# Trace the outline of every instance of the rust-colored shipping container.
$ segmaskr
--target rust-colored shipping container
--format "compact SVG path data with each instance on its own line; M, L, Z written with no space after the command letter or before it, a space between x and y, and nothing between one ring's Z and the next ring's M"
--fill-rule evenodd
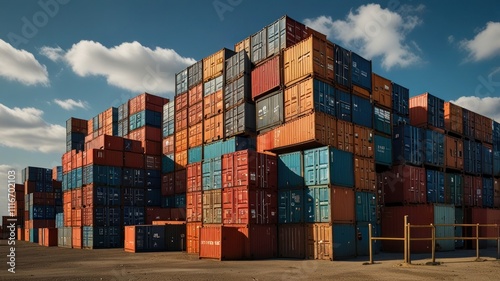
M464 223L471 224L488 224L488 209L484 208L474 207L464 208ZM463 232L465 237L476 237L476 227L463 227ZM476 249L476 240L465 240L466 248L471 249ZM479 231L477 235L480 237L487 237L487 227L479 227ZM487 248L487 240L479 240L479 248Z
M123 151L124 147L123 142L123 138L115 136L109 135L102 135L95 138L89 138L89 136L85 137L86 146L85 150L99 149L110 150Z
M270 152L275 147L274 145L275 133L274 129L264 133L259 134L257 137L257 152L271 155L275 155L274 153Z
M375 105L383 107L387 109L392 109L392 82L388 79L374 73L372 73L372 97Z
M188 103L189 107L192 107L194 105L203 101L203 83L201 83L188 90Z
M158 112L162 112L163 108L163 105L169 102L168 99L153 95L147 93L143 93L129 100L129 115L132 115L138 112L145 110L150 110Z
M188 96L188 92L186 92L175 96L175 111L176 113L181 110L186 109L188 106L189 97Z
M255 100L267 93L281 86L281 56L277 55L272 58L266 61L260 65L254 68L251 73L251 91L253 100Z
M313 86L314 79L312 77L305 80L299 82L286 88L284 92L284 102L285 122L288 122L301 116L309 114L315 110L315 102L315 97L313 91L314 84Z
M142 169L144 168L145 161L144 160L144 156L143 154L128 152L124 152L123 155L123 167L133 168Z
M175 152L178 152L183 151L188 149L188 131L187 129L183 129L177 130L176 128L175 139Z
M464 159L463 140L458 138L452 137L446 134L445 139L445 164L446 168L454 169L459 170L463 170L464 166Z
M149 140L145 140L144 143L144 154L157 155L161 155L162 151L162 146L161 142L153 141Z
M245 186L237 186L239 187L223 188L222 195L222 220L223 224L277 224L277 196L275 191L261 190Z
M160 170L161 168L161 156L157 155L144 155L145 164L144 165L145 169L152 170Z
M204 118L207 119L216 115L221 114L224 110L224 99L223 92L224 91L220 90L216 92L208 95L204 97L203 106L203 110Z
M129 131L128 138L130 139L139 141L143 142L146 140L156 141L161 142L162 134L161 128L157 128L149 126L144 126L142 127L134 130L130 132Z
M175 112L175 130L177 131L186 129L188 126L188 108L186 107L184 108L179 110Z
M162 153L166 155L169 154L171 154L175 152L175 149L174 134L163 139L162 144Z
M94 135L92 134L93 132L93 118L90 118L87 122L87 134L90 135Z
M179 171L180 170L185 169L188 163L188 152L186 149L185 151L177 152L175 155L175 171Z
M251 37L248 37L235 44L234 47L235 52L240 52L241 50L245 50L248 56L250 57L251 51Z
M71 212L71 226L76 227L81 227L82 225L82 209L78 208L80 209L72 209Z
M331 221L335 223L354 223L356 218L355 215L355 193L353 189L349 188L340 187L334 186L330 186L331 192Z
M226 154L222 156L222 187L224 188L238 186L249 186L258 188L273 189L277 189L277 158L274 156L264 154L251 150L244 150Z
M283 258L288 258L305 259L305 240L306 242L305 233L305 228L304 224L278 224L278 257Z
M200 222L190 222L186 223L187 253L190 254L199 254L200 236L200 231L202 227L202 223Z
M277 149L287 148L304 144L311 144L336 146L336 122L335 118L327 114L318 112L315 112L311 114L286 123L274 129L274 148Z
M444 100L437 97L426 92L426 93L416 96L410 98L409 102L410 120L410 125L418 127L430 128L435 131L444 132Z
M354 158L354 172L355 184L354 186L356 190L361 191L365 191L376 192L376 180L375 163L373 158L367 158L356 156Z
M349 152L354 153L354 128L353 123L345 121L339 119L336 121L337 135L337 141L336 146L339 150L343 150Z
M482 178L468 175L464 175L463 180L463 198L465 207L472 207L476 206L478 207L482 207L482 201L483 203L482 194Z
M182 169L175 172L175 186L174 188L175 194L182 194L186 193L186 169Z
M373 130L362 126L354 125L354 154L358 156L364 157L373 158L374 154L373 142L374 142Z
M496 178L494 180L494 207L496 208L500 208L500 179Z
M356 85L352 85L352 90L353 94L367 99L371 99L372 97L372 95L370 91L364 88L360 87Z
M151 207L147 207L145 211L145 224L152 224L153 221L158 220L171 220L171 209L169 208Z
M39 228L39 244L46 247L58 246L58 233L57 228Z
M225 66L225 61L230 57L236 53L228 49L224 48L219 51L203 59L203 83L222 74L224 70Z
M82 227L80 226L78 227L73 227L72 230L72 248L77 249L82 249Z
M383 185L383 202L388 203L400 203L409 204L413 203L420 204L427 203L427 177L425 168L417 167L406 165L401 165L399 166L394 166L391 171L384 172L382 177Z
M191 148L199 146L203 144L203 122L199 122L201 123L195 124L193 125L188 128L188 148Z
M30 240L30 229L28 228L24 228L24 241L29 242Z
M492 143L492 120L489 118L479 114L475 113L474 112L475 118L475 128L474 130L476 139L487 143ZM469 114L471 113L470 111Z
M186 188L186 192L192 192L201 191L202 189L202 166L201 162L195 162L197 163L188 164L186 168L187 180Z
M190 127L200 123L203 121L203 102L198 102L200 103L193 104L189 106L188 113L188 126Z
M332 239L333 241L332 225L329 223L309 223L305 225L305 253L306 259L331 260L333 260L333 246Z
M174 195L175 193L175 172L171 172L171 173L164 174L162 175L162 179L161 190L162 196L167 196Z
M197 191L195 192L187 192L186 195L186 221L189 222L201 222L202 220L202 193L201 191Z
M77 188L79 189L75 189L71 190L71 202L72 208L77 208L77 209L81 208L83 204L82 189L83 188Z
M208 143L219 140L224 138L224 122L223 113L222 113L209 118L204 120L204 125L203 123L204 131L204 136L203 134L204 143Z
M88 121L83 119L80 119L72 117L66 121L66 132L69 133L79 133L88 134L88 129L87 124L88 126Z
M72 225L72 214L71 203L66 203L63 205L64 219L64 226L67 227L71 227Z
M498 209L486 209L486 219L487 217L486 223L492 225L496 224L500 226L500 210ZM484 237L500 237L500 232L499 228L495 227L484 227ZM488 241L487 243L489 247L496 247L497 245L497 241L495 240L487 240Z
M222 190L220 189L213 190L203 191L202 196L203 214L202 218L204 224L222 224Z
M25 237L24 236L24 232L25 234L24 228L18 227L16 231L16 240L20 241L24 241ZM28 231L29 233L29 230Z
M447 131L455 133L461 135L463 134L463 112L462 107L461 107L450 102L445 102L444 105L444 116L445 128Z
M287 87L298 81L299 81L308 76L312 76L326 80L331 82L334 78L334 44L322 38L313 35L308 38L284 50L283 55L284 83Z
M171 211L171 220L174 221L185 221L186 219L186 211L185 207L183 208L172 208Z

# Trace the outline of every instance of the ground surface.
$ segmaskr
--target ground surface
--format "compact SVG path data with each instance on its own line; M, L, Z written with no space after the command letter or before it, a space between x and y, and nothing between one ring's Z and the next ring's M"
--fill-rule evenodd
M199 260L197 256L178 252L148 253L133 254L125 252L121 249L99 250L81 250L52 247L48 248L25 242L16 241L16 274L7 273L6 257L8 248L5 240L0 240L0 257L1 263L0 280L131 280L290 280L419 280L500 280L500 261L496 259L496 249L485 249L480 252L483 262L475 262L475 250L469 250L441 253L437 253L437 261L443 264L436 266L425 265L430 259L430 255L424 254L412 255L412 265L402 265L402 254L383 253L373 256L377 264L363 265L369 257L362 257L347 261L311 261L278 259L259 261L229 261Z

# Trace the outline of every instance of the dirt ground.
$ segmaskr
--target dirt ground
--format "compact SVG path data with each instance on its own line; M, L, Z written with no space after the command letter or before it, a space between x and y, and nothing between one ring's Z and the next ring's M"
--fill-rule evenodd
M0 258L4 259L0 274L0 280L107 280L249 280L253 281L262 280L399 280L500 280L500 262L497 258L496 248L482 249L480 253L483 261L479 262L475 261L475 251L471 250L437 253L437 261L443 264L435 266L425 264L430 261L430 255L424 254L412 255L412 265L402 265L402 254L383 253L374 256L375 264L365 265L369 257L361 257L347 261L324 261L280 259L256 261L228 261L200 260L197 256L179 252L145 253L127 253L120 249L98 250L82 250L53 247L48 248L22 241L16 241L16 274L8 273L6 262L9 247L5 240L0 240Z

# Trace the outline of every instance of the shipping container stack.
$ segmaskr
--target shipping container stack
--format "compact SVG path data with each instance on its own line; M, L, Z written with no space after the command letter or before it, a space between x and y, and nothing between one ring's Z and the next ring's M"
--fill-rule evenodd
M16 224L16 239L19 240L24 241L24 226L25 216L24 218L25 212L25 197L24 184L15 184L15 194L14 215L17 219ZM4 227L4 232L7 231ZM4 226L8 226L8 223L7 225Z

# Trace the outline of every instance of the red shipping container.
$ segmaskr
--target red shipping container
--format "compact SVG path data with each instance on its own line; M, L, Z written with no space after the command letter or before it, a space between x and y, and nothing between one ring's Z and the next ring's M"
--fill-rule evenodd
M144 160L144 156L143 154L128 152L124 152L123 155L123 166L125 167L132 168L143 169L145 164Z
M174 191L175 189L175 194L181 194L186 193L186 179L187 175L186 173L186 169L182 169L184 170L179 170L175 172L175 184Z
M162 183L161 188L162 196L167 196L174 195L175 193L175 173L173 172L171 173L163 174L162 177Z
M427 180L425 168L416 167L405 165L398 166L394 166L392 170L383 173L383 202L388 203L402 203L406 204L413 203L427 203Z
M171 220L171 209L169 208L152 207L148 207L146 208L145 221L145 225L152 224L152 221L159 220Z
M202 189L202 173L201 169L202 165L201 162L195 162L197 163L188 164L186 168L187 174L187 178L186 191L189 192L201 191Z
M354 186L356 190L364 191L368 191L375 192L376 190L376 179L375 164L374 159L355 156L354 159L354 176L355 182Z
M187 128L188 126L188 108L186 107L175 112L175 130L183 130Z
M55 226L55 220L42 220L36 219L38 220L29 220L25 221L25 228L33 229L34 228L54 228Z
M194 192L187 192L186 195L186 221L189 222L201 222L202 220L202 212L203 214L202 205L202 193L201 191L198 191Z
M42 232L40 237L40 231L39 234L39 241L42 241L41 245L48 247L54 246L58 246L58 232L57 228L40 228L41 232Z
M102 135L95 138L89 138L89 136L85 137L86 146L85 150L99 149L110 150L123 151L124 147L123 142L123 138L117 136L107 135Z
M200 231L202 226L202 222L189 222L186 224L187 248L187 253L190 254L198 254L199 252L199 243Z
M251 89L253 101L276 88L280 87L282 79L281 71L282 69L281 63L282 64L280 55L277 55L272 58L266 61L257 67L252 70L251 75Z
M152 155L144 155L145 163L144 167L146 168L144 169L156 170L160 170L161 168L161 161L162 161L160 156Z
M79 189L75 189L71 190L71 202L72 208L76 208L78 209L82 207L83 203L82 192L82 188L77 188Z
M168 99L153 95L147 93L143 93L129 100L129 115L131 115L144 110L150 110L158 112L162 112L162 108L164 104L168 103L169 101Z
M203 122L196 124L188 128L188 148L192 148L194 147L201 146L203 143Z
M260 153L250 150L244 150L228 154L222 155L222 187L224 188L236 186L250 186L260 188L273 189L277 189L277 157Z
M138 153L144 153L143 145L141 141L130 139L124 139L124 151Z
M73 227L72 230L72 248L77 249L82 249L82 227Z
M262 190L251 188L247 186L238 186L240 187L223 188L222 197L222 203L223 207L222 220L223 224L277 224L277 196L275 191Z
M471 208L464 208L464 223L469 224L488 224L488 209L476 207ZM476 237L476 227L463 227L463 232L465 237ZM476 240L465 240L466 248L472 249L476 249ZM487 227L479 227L478 237L487 237ZM479 248L486 248L487 244L486 240L479 240Z
M178 171L186 168L188 161L188 159L187 150L179 152L178 151L175 155L175 171Z
M72 213L71 218L71 226L76 227L81 227L82 225L82 209L72 209L71 212Z
M164 139L163 138L162 147L162 152L164 155L171 154L175 152L175 148L174 135L170 135L172 136L169 136Z
M144 126L142 127L137 129L130 132L129 131L128 138L130 139L140 141L144 146L144 141L147 140L155 141L160 142L162 141L161 136L162 138L162 133L161 128L157 128L149 126Z
M25 187L24 194L26 195L32 193L34 193L36 188L36 182L32 181L25 181L24 185Z
M161 142L148 140L145 140L144 143L144 154L157 155L161 155L162 153L162 146Z
M123 152L119 151L104 150L96 149L86 151L82 152L84 157L83 156L84 161L83 165L95 165L112 166L116 166L120 167L123 166L123 159L124 157Z
M220 90L212 94L205 96L203 101L204 105L203 111L204 115L204 119L207 119L214 116L222 113L224 109L224 101L223 92L224 91Z
M263 133L259 134L257 137L257 152L262 153L264 153L270 155L276 155L270 151L276 146L274 146L275 136L275 130L270 130L270 131Z
M353 189L344 187L330 186L331 192L331 220L335 223L354 223L356 218L355 213L355 193Z
M195 104L189 106L188 115L188 126L192 126L199 123L203 121L203 102L199 102Z
M195 104L203 101L203 83L201 83L188 90L188 97L189 101L188 104L190 107Z
M186 219L186 209L184 208L172 208L171 211L171 220L180 221L185 221Z
M465 207L471 207L475 206L480 207L482 206L482 177L476 177L468 175L464 175L463 180L463 198Z
M500 226L500 210L496 209L486 209L486 215L487 221L486 223L491 225L495 224ZM495 227L484 227L485 233L484 237L500 237L500 232L499 228ZM497 245L497 241L492 240L488 240L487 244L491 247L496 247Z
M76 161L76 165L75 168L79 168L83 166L84 164L85 166L84 162L84 158L85 152L83 151L81 151L77 153L75 157Z
M188 149L188 130L186 129L182 129L184 130L176 131L175 136L175 152L180 152Z

